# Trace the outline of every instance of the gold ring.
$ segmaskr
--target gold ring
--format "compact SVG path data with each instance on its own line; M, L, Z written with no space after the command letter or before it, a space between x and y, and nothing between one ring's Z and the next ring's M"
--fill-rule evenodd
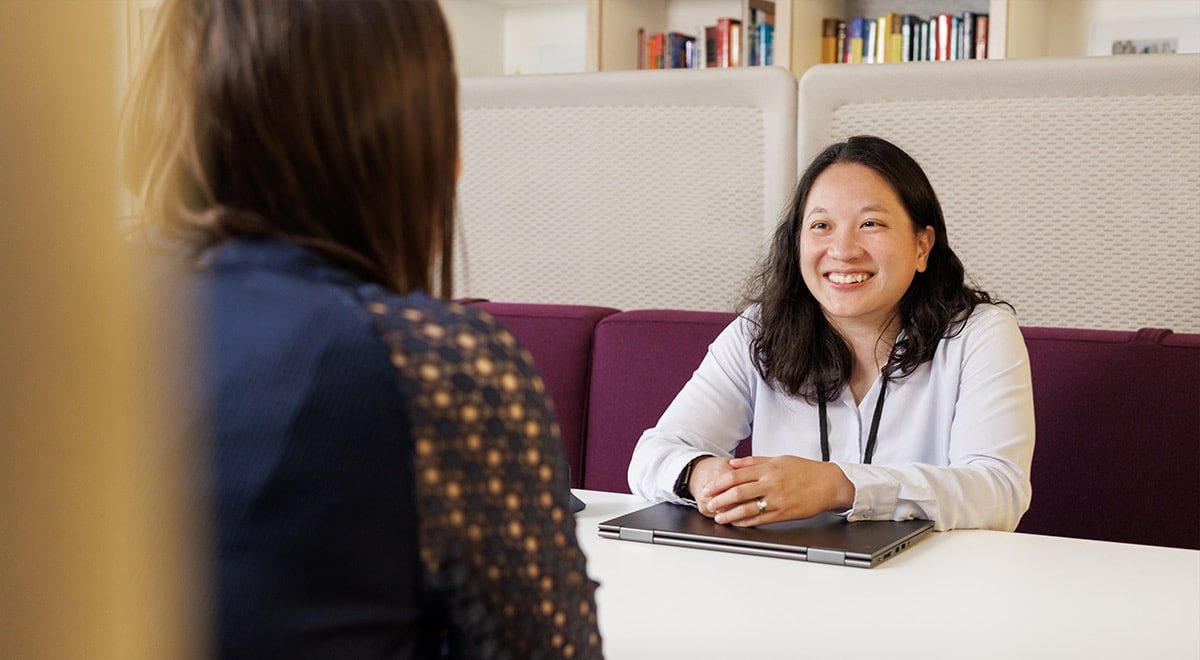
M760 498L756 500L756 504L760 515L765 513L767 508L767 504L764 498Z

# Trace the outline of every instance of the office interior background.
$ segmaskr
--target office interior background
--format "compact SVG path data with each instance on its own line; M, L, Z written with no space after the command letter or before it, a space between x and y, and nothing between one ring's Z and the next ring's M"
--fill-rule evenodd
M197 615L203 605L201 581L185 567L195 565L205 530L190 505L186 453L156 444L157 430L172 415L174 383L147 379L139 364L170 353L169 342L145 335L145 319L156 314L164 301L129 295L139 267L122 250L118 227L130 211L129 197L116 184L114 158L120 102L157 4L154 0L78 2L0 1L0 77L5 99L0 104L0 198L4 203L4 239L0 241L0 366L0 594L0 657L160 658L202 655L206 632ZM748 0L441 0L451 26L461 76L523 75L628 70L636 67L635 26L691 32L721 16L744 16ZM1200 52L1200 4L1190 0L962 0L993 17L992 54L1010 59L1090 55L1112 25L1178 26L1178 52ZM777 62L798 77L820 61L821 18L898 11L934 13L946 3L915 0L776 0Z

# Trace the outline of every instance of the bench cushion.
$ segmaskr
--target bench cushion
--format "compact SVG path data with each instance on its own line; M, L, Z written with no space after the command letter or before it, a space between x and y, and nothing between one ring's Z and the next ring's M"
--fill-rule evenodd
M1200 548L1200 372L1200 335L1174 334L1167 330L1146 329L1135 332L1032 328L1022 328L1030 356L1034 391L1037 439L1032 470L1033 500L1017 531L1132 543Z
M596 326L586 447L584 483L586 488L603 491L629 493L627 470L633 450L643 431L653 426L705 357L708 346L736 316L731 313L657 310L643 310L615 314L604 319Z

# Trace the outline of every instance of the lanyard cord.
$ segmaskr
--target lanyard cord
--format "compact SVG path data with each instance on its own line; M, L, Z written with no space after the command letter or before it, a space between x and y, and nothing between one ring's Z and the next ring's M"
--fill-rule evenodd
M881 388L874 411L864 456L863 464L870 464L875 450L877 435L884 403L888 379L885 375L881 381ZM830 458L830 449L828 435L828 424L825 398L819 398L820 445L822 456L822 461L828 462Z

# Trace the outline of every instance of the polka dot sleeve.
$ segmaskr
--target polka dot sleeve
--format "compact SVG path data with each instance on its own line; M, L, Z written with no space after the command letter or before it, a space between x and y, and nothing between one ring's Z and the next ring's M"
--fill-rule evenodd
M597 584L586 575L586 560L578 545L568 501L569 486L557 425L529 355L511 334L482 312L431 300L398 306L376 296L368 305L398 373L414 441L414 491L418 517L420 554L426 586L445 609L450 628L446 642L452 655L476 658L601 658L594 594Z

